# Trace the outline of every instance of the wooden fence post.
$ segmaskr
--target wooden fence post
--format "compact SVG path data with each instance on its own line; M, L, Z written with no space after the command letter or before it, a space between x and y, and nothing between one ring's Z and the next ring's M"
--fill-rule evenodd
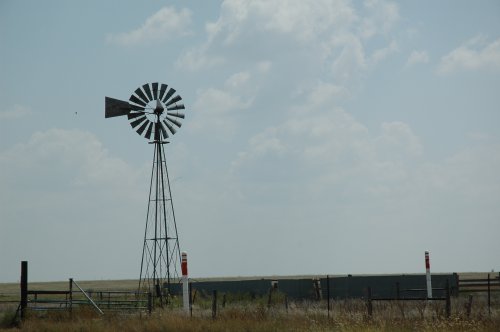
M213 290L212 305L212 318L215 319L217 315L217 290Z
M22 321L25 317L27 307L28 299L27 300L28 292L28 262L26 261L22 261L21 264L21 275L20 286L21 290L20 317Z

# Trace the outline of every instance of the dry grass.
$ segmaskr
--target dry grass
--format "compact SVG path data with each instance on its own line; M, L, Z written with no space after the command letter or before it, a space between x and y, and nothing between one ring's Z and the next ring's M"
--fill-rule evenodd
M463 306L465 299L454 299L452 306L453 310L450 318L445 317L442 303L433 302L426 304L422 302L406 302L404 309L396 302L375 303L372 317L368 317L365 303L360 300L334 301L329 317L324 302L288 302L288 309L280 302L276 302L269 308L263 299L250 302L246 300L227 303L225 308L219 307L216 319L212 319L212 313L208 303L201 302L193 308L193 318L186 315L179 307L155 310L152 315L143 314L121 315L108 313L104 316L99 316L89 307L76 309L71 318L67 312L54 312L37 315L31 313L18 329L22 331L114 331L118 332L167 331L344 331L348 332L355 331L499 331L500 321L500 311L497 306L489 317L484 301L477 303L469 318Z
M89 311L81 311L71 319L65 315L51 315L41 318L30 317L20 327L20 331L108 331L125 332L132 331L136 332L149 331L272 331L498 331L500 320L483 317L482 319L467 319L456 315L450 319L436 318L387 319L383 317L375 317L370 319L362 314L344 313L329 319L324 313L313 310L288 313L278 310L268 310L261 307L247 308L232 308L223 311L216 319L212 319L210 315L201 315L191 318L179 311L157 311L153 315L141 317L137 316L114 316L96 317L94 313Z

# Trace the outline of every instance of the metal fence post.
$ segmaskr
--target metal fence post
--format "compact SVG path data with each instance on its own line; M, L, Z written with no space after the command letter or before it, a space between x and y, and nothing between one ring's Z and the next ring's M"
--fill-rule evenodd
M192 317L193 311L193 306L194 300L192 296L192 284L190 281L188 285L189 289L189 305L190 317Z
M73 294L72 288L73 284L73 278L69 278L69 307L70 317L72 316L73 298L72 294Z
M446 281L446 315L448 319L451 315L451 307L450 290L450 284L448 278Z
M372 303L372 294L371 287L368 287L367 292L367 304L368 314L371 318L372 316L372 310L373 312Z
M152 296L151 292L148 292L147 295L147 309L149 314L153 313L152 312L152 308L153 306Z
M269 290L268 297L268 301L267 305L269 309L270 308L272 303L272 296L273 288L272 286Z
M490 275L488 272L487 285L487 292L488 310L488 314L491 315L491 297L490 280Z
M327 282L327 317L330 318L330 282L329 275L326 276Z
M467 317L469 317L471 313L472 308L473 296L471 295L469 295L467 304L466 309Z

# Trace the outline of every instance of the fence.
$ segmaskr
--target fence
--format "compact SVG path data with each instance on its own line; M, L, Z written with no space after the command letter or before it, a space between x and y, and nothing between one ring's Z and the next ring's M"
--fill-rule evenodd
M500 292L500 273L499 271L498 276L491 278L489 273L486 278L479 278L459 279L459 291L462 293L469 293L469 294L469 299L467 307L467 313L470 314L473 299L473 295L471 293L487 293L487 300L488 312L491 316L491 305L492 292Z
M42 311L66 311L71 314L74 308L78 307L87 306L93 307L100 315L106 312L135 312L139 311L151 313L152 307L152 301L151 294L146 292L122 291L103 290L95 291L86 291L81 288L75 280L69 279L69 290L26 290L26 303L21 305L21 310ZM78 290L74 290L73 286L77 286Z
M221 294L226 293L250 294L251 297L267 295L271 287L277 289L281 292L287 294L288 299L297 300L318 300L330 297L334 299L362 299L366 297L368 287L372 288L374 297L403 297L400 293L404 291L404 298L419 298L423 296L419 293L426 288L425 274L416 274L406 275L401 275L346 276L298 278L278 278L274 279L264 278L259 279L212 281L191 281L193 291L209 297L215 289ZM432 276L432 281L436 290L435 297L446 297L445 291L448 282L451 296L458 296L458 274L436 274ZM180 286L173 284L172 293L180 296L181 292Z
M450 296L451 294L449 284L447 281L447 288L433 288L433 294L436 291L445 291L445 297L436 297L428 298L427 296L415 297L400 297L398 292L398 297L374 298L372 296L372 291L371 287L368 287L367 292L367 306L368 316L373 316L373 302L378 301L382 302L389 301L395 302L404 301L445 301L445 307L446 317L450 317L451 313L451 300ZM426 289L419 289L416 291L422 291L426 292ZM402 311L403 317L404 315L404 311ZM413 291L411 290L405 290L408 291Z

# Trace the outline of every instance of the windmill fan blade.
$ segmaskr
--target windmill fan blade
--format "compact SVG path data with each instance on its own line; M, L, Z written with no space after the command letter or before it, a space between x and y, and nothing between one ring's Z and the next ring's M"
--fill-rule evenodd
M184 104L176 104L167 108L167 111L174 110L185 109L185 108Z
M166 116L166 120L167 119L178 127L181 127L182 123L181 125L181 122L175 119L168 116Z
M149 122L149 125L146 132L145 137L148 139L150 139L152 132L153 127L153 123L151 122Z
M149 123L150 125L150 121L148 120L149 121L145 121L139 128L138 130L137 128L137 132L139 135L143 135L142 134L148 125Z
M108 97L105 97L105 118L127 115L131 110L129 103L124 101Z
M140 116L144 116L146 114L143 112L133 112L135 113L130 113L127 115L129 120L136 118Z
M148 85L147 83L143 85L143 88L146 93L148 97L149 102L150 101L153 100L153 99L151 91L149 84Z
M168 115L184 119L185 117L186 116L182 113L176 112L168 112L167 115Z
M158 83L156 82L157 83L152 83L153 99L156 100L158 99Z
M176 96L169 101L168 102L165 106L169 107L168 106L173 104L183 99L180 97L182 96L178 95Z
M140 98L141 98L144 103L147 104L149 101L145 94L144 93L140 88L138 88L133 92Z
M133 95L129 98L129 102L130 101L134 103L142 106L146 106L147 104L136 96L134 95Z
M159 123L159 127L160 127L163 139L165 139L169 137L168 133L167 132L162 123Z
M145 120L146 120L146 116L145 115L141 117L131 122L130 121L130 125L134 128L138 126L140 124Z
M172 134L172 135L176 133L176 129L166 121L164 119L163 122L167 127Z
M161 100L162 100L166 90L168 86L169 85L163 84L161 84L160 90L160 94L158 99Z
M162 101L164 102L162 103L166 103L166 101L174 94L176 90L172 88L171 87L165 96Z

